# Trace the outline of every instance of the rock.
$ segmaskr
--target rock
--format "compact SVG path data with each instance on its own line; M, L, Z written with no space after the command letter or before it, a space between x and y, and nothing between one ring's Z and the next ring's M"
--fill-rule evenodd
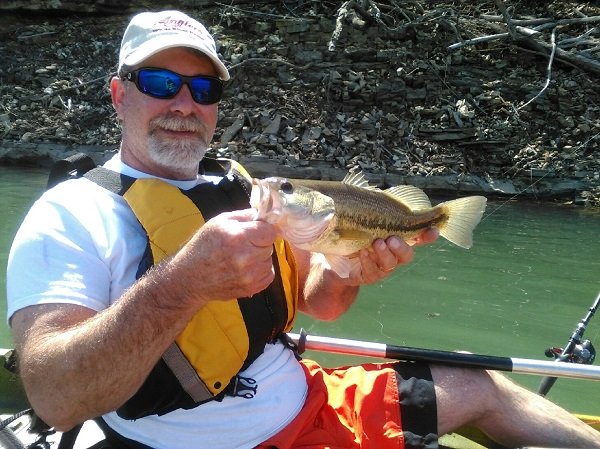
M235 136L243 127L245 119L244 115L240 114L236 119L235 122L226 129L221 136L220 143L221 141L221 145L225 145L231 141Z
M275 135L279 133L279 129L281 125L281 116L280 114L276 114L272 121L271 121L263 131L264 134L270 134Z

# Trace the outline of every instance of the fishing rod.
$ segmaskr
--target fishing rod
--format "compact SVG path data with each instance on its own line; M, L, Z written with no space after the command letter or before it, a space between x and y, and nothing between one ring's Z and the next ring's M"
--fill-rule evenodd
M309 350L349 355L363 356L408 361L423 361L457 367L484 369L526 374L596 380L600 381L600 367L576 364L557 363L553 361L542 361L530 359L516 358L437 350L425 349L346 339L307 335L302 329L300 334L288 333L288 336L297 347L299 353Z
M600 305L600 292L586 315L578 324L564 349L560 348L550 348L545 351L546 356L555 358L555 362L565 362L579 364L592 364L595 358L596 353L591 341L587 340L582 341L583 334L591 319ZM552 387L558 378L556 377L545 376L541 382L538 391L540 395L545 396Z

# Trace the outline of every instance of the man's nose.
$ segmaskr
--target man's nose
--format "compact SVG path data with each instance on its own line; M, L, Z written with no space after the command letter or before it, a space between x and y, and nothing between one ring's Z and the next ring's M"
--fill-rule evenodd
M193 110L196 104L193 98L190 88L187 84L184 84L176 95L172 98L171 109L174 112L178 112L183 115L189 115Z

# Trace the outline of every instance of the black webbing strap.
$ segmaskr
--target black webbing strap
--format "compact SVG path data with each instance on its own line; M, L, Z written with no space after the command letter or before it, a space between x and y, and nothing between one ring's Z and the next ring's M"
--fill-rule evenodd
M152 449L151 447L138 442L127 438L121 435L114 430L100 417L95 419L95 421L101 429L105 435L106 439L109 444L111 449Z
M57 449L71 449L73 448L78 435L83 425L84 424L79 424L70 430L62 434L59 444Z
M77 153L77 154L55 162L52 167L50 172L46 189L47 190L61 182L68 179L81 177L87 172L96 167L96 164L92 158L86 154L82 153Z

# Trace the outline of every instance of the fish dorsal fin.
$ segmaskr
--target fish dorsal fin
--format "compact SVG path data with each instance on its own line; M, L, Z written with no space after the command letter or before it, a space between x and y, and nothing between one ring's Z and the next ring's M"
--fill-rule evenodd
M379 190L377 187L369 185L369 184L362 171L355 172L348 172L342 181L342 183L365 189L372 190Z
M392 196L396 199L404 204L412 210L418 210L430 208L432 207L431 203L427 195L420 189L410 185L400 185L389 188L384 191L387 194Z

